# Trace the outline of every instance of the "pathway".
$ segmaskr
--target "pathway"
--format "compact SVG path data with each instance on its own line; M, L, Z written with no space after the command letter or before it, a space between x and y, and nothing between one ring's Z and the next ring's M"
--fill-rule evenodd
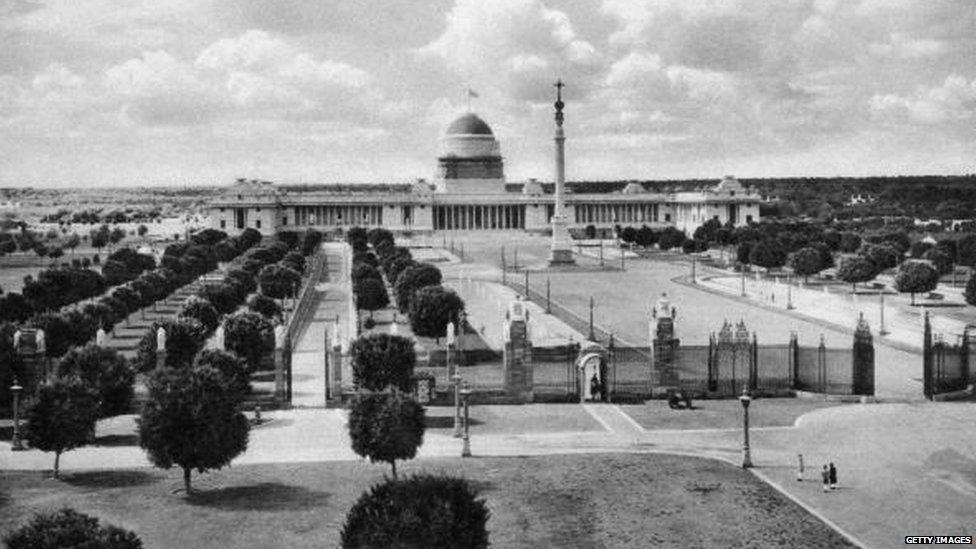
M349 310L350 283L348 278L350 258L346 244L328 242L322 244L326 253L326 268L322 278L316 286L317 302L311 323L294 346L292 352L292 405L296 407L322 407L326 406L325 353L327 337L331 345L334 340L334 333L338 322L340 336L351 333L349 322L354 319Z

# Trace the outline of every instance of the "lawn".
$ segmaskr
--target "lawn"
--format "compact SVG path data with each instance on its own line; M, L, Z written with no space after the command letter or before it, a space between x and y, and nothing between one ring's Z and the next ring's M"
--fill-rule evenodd
M399 470L405 473L424 471L462 475L473 482L490 507L489 535L493 547L828 547L849 546L838 534L744 470L719 462L694 457L651 455L550 456L534 458L444 459L409 462ZM64 474L64 481L49 480L38 473L3 473L0 488L0 523L5 528L24 523L33 512L67 506L100 517L103 521L136 531L147 547L313 548L337 546L345 514L365 488L382 479L389 468L364 462L240 466L196 478L197 495L189 499L171 491L180 486L179 472L144 469Z
M678 409L671 410L665 400L654 400L638 405L618 405L618 407L644 428L649 430L662 429L725 429L742 428L743 414L741 405L736 398L728 400L693 400L693 410ZM754 399L749 409L750 427L769 427L792 426L798 417L822 408L844 405L839 403L789 398L772 398L770 399Z

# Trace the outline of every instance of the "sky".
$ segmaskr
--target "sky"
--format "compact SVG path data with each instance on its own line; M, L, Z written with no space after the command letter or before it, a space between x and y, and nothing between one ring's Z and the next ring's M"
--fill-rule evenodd
M227 184L240 177L286 182L404 182L433 177L439 141L447 124L466 109L467 88L479 94L471 103L499 137L508 180L553 179L553 82L565 81L567 180L594 180L812 176L976 173L976 1L967 0L342 0L0 0L0 187L48 187Z

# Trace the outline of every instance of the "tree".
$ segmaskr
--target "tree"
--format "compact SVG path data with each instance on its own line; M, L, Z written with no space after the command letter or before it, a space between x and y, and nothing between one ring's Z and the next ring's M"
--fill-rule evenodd
M134 395L135 372L126 358L113 349L100 347L92 342L84 346L71 348L58 362L55 372L61 378L76 377L96 391L100 401L99 406L100 418L129 413Z
M170 368L180 369L188 367L192 362L194 357L204 345L205 339L205 332L201 323L195 319L185 317L174 320L156 321L148 328L139 343L135 363L139 371L144 372L152 370L156 367L157 341L157 331L159 327L163 327L166 333L166 350L165 365Z
M148 233L148 227L144 224L140 224L137 229L137 232L138 236L143 237Z
M669 226L663 230L658 239L658 245L660 249L665 250L681 247L687 238L684 232Z
M782 246L776 241L772 239L766 239L758 242L753 246L750 252L750 263L764 268L771 269L782 267L786 261L786 253Z
M644 248L650 247L656 243L657 239L657 234L651 228L646 225L642 225L637 231L635 241L635 243Z
M6 321L21 322L29 318L34 311L27 299L20 293L12 292L0 297L0 321Z
M935 267L925 261L908 261L902 264L894 279L896 291L903 293L910 293L911 297L911 305L915 306L915 294L920 293L929 292L935 290L939 281L939 274Z
M441 284L442 278L441 271L436 267L432 265L424 263L418 263L403 270L396 280L394 288L396 295L397 308L403 313L407 313L409 309L411 299L416 290L426 286L437 285Z
M92 229L90 232L90 242L91 246L99 250L99 251L109 243L111 231L107 225L102 225L97 229Z
M485 502L465 479L424 474L401 480L389 479L365 492L348 512L341 534L343 549L361 549L377 547L488 548L489 540L487 525L490 513Z
M262 315L249 311L245 311L233 315L226 318L223 325L225 332L225 345L228 350L233 352L245 360L251 372L256 371L261 365L263 358L271 356L274 346L273 324Z
M148 397L137 423L141 447L147 451L150 461L157 467L168 469L175 465L182 468L185 491L191 495L191 472L195 469L200 473L213 469L221 469L246 450L249 436L249 422L239 410L241 396L218 370L205 366L178 370L167 368L152 373L147 382Z
M838 251L845 253L854 253L861 247L862 239L857 234L850 232L843 232L840 236L838 247Z
M804 277L804 282L806 282L809 276L818 273L824 268L822 259L822 255L820 251L813 247L804 247L790 255L787 261L787 265L792 268L796 275Z
M453 322L457 326L465 306L463 301L456 293L441 286L427 286L416 291L410 305L409 314L412 331L418 336L431 337L437 339L446 335L446 327L449 322Z
M98 397L94 390L88 387L80 379L55 379L55 381L39 386L33 405L27 408L25 438L31 446L45 452L55 452L53 476L59 479L59 461L62 453L83 446L88 443L94 430L99 411Z
M970 276L967 282L964 293L964 297L967 304L972 305L976 305L976 272L973 272Z
M54 512L36 514L29 523L8 534L3 540L9 549L142 549L143 545L135 533L112 525L101 526L98 519L67 508Z
M963 237L957 243L957 250L956 263L966 266L976 266L976 234L971 234Z
M923 254L922 258L930 262L940 275L943 274L948 274L952 272L953 266L950 256L941 249L937 248L934 248L927 251Z
M376 267L366 263L355 263L351 273L351 280L355 283L367 278L372 278L378 280L382 280L382 277Z
M864 246L859 253L875 265L878 273L890 268L897 266L903 259L903 255L894 245L884 243L878 244L869 244Z
M390 464L394 478L396 478L396 460L412 459L423 442L425 426L425 409L408 395L397 390L379 393L365 392L357 394L351 404L348 421L348 427L353 449L358 455L369 458L371 462L385 462Z
M252 311L257 313L269 319L280 319L282 313L282 309L274 299L261 294L254 294L248 301L248 308Z
M262 293L272 298L281 299L294 296L301 282L301 274L293 269L279 265L268 265L261 269L258 276L258 282Z
M203 327L207 334L216 330L220 320L218 311L210 302L205 299L198 296L191 296L185 303L178 316L197 320Z
M210 367L220 372L231 390L242 398L251 391L248 369L246 362L235 355L221 350L213 349L205 349L198 354L194 362L194 368Z
M852 292L856 291L856 283L871 281L877 274L876 266L863 256L851 256L841 260L837 273L838 278L844 281L852 284Z
M350 346L354 385L359 389L374 391L380 391L392 386L403 391L412 391L412 378L416 362L416 356L413 341L405 337L383 333L375 333L358 337Z
M229 278L223 282L202 287L197 293L199 297L211 303L215 308L219 314L229 314L235 311L242 300L241 291L246 292L246 288L243 288L237 285L235 280Z
M385 286L382 281L371 278L366 278L357 283L354 290L357 309L365 310L369 311L371 320L374 311L384 308L389 304L389 298Z

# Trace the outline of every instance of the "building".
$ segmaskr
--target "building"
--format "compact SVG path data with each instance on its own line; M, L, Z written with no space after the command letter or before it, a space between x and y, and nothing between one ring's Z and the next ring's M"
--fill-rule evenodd
M385 228L395 232L428 233L446 231L505 231L550 232L555 201L554 186L533 180L523 183L507 183L504 176L504 163L500 144L488 124L470 111L451 122L441 140L434 183L423 180L410 184L277 185L269 182L240 179L211 204L211 217L215 228L234 234L251 227L267 234L280 230L315 228L325 230L356 226ZM689 233L710 219L742 225L759 220L759 195L743 186L730 175L716 185L693 191L655 191L635 182L624 186L565 183L565 219L569 228L627 226L660 228L674 226Z

